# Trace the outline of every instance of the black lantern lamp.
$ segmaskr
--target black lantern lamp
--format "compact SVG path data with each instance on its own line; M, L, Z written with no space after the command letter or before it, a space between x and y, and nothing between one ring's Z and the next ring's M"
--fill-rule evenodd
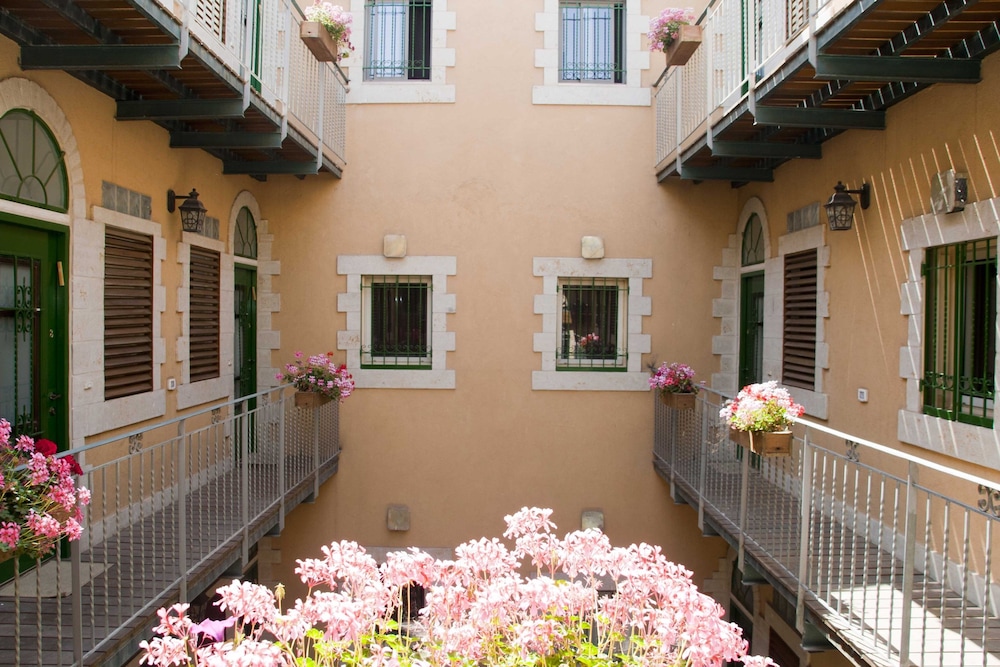
M824 206L827 216L830 230L834 231L841 230L849 230L852 226L854 213L857 202L849 195L854 194L860 195L860 202L862 210L866 210L870 204L870 187L869 183L864 183L860 189L850 190L845 187L841 181L834 187L835 193Z
M168 212L174 212L175 208L176 200L185 200L178 207L181 215L182 227L184 231L200 233L203 227L207 213L207 209L198 198L198 192L193 188L188 196L177 196L172 189L167 191L167 206Z

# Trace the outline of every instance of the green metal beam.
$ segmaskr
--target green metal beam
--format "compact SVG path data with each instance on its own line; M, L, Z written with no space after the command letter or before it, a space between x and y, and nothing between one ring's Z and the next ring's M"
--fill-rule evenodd
M809 128L860 129L885 129L885 111L860 111L856 110L794 107L770 107L757 105L754 116L756 124Z
M756 141L726 141L714 140L712 146L712 156L723 157L778 158L800 158L817 159L821 158L821 144L797 144L775 143Z
M309 175L318 174L318 167L315 161L304 162L300 161L284 161L280 160L266 161L242 161L228 160L223 162L223 175L261 175L276 174Z
M155 121L236 118L243 118L246 106L242 98L231 98L214 100L196 99L117 101L116 120L151 120Z
M759 182L773 182L773 172L769 169L763 169L728 167L723 166L717 167L692 167L682 166L679 174L682 179L691 180L724 180L740 182L754 181Z
M819 55L815 66L816 78L876 82L888 82L892 81L926 83L976 83L981 81L981 61L968 59L896 56L869 56Z
M170 133L170 147L175 148L228 148L237 149L248 148L271 149L280 148L283 140L281 132L210 132L175 131Z
M62 70L69 71L92 70L145 70L180 69L180 54L178 45L104 45L58 46L54 45L32 46L24 45L21 49L20 66L26 70Z

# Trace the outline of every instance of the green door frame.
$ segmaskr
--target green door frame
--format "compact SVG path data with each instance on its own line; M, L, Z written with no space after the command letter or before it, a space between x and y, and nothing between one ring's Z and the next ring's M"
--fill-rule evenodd
M38 293L31 296L37 318L32 322L38 365L37 378L32 378L31 414L25 415L33 426L25 433L35 438L43 437L54 441L61 452L70 448L68 408L69 301L66 280L69 274L68 251L68 229L62 226L0 212L0 256L38 261ZM0 582L14 577L14 560L0 565ZM0 415L11 421L17 436L26 429L18 426L18 415ZM33 561L21 559L21 570L33 566ZM17 319L17 308L7 310ZM31 287L34 293L35 287L33 280Z
M739 386L742 387L748 384L761 382L763 374L762 362L763 350L763 329L764 271L751 272L741 275L740 304L739 376Z
M257 309L256 296L257 268L236 263L234 270L234 400L257 392L256 374L257 324ZM255 451L255 412L258 403L255 398L250 398L243 405L237 404L236 411L250 413L247 418L238 420L235 442L237 459L239 457L245 432L248 440L249 451Z

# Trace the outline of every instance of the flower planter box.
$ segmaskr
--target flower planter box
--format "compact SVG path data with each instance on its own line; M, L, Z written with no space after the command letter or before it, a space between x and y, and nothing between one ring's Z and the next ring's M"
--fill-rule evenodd
M756 454L763 456L787 456L791 454L792 432L788 431L767 432L759 431L742 431L731 428L731 439Z
M305 21L300 24L300 37L318 61L325 62L337 62L339 54L339 44L331 36L324 26L317 21Z
M667 406L679 410L691 410L695 409L697 395L693 393L674 392L660 391L660 400Z
M312 408L320 407L331 401L331 398L315 392L309 392L297 391L295 394L295 407Z
M679 27L677 37L665 50L666 62L667 66L681 66L687 63L702 41L702 27L699 25L683 25Z

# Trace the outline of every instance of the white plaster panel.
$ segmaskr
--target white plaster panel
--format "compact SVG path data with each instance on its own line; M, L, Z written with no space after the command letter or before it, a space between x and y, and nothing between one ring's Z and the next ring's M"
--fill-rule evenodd
M355 331L338 331L337 340L337 346L339 350L345 350L349 351L354 350L361 350L360 334Z
M432 316L431 328L432 332L442 332L447 331L447 315L444 313L434 313Z
M922 293L921 284L914 282L906 282L901 286L900 295L900 313L903 315L921 315L923 311L922 304Z
M630 295L629 304L630 313L640 316L650 316L652 313L652 300L650 297ZM641 283L637 290L641 292Z
M541 333L535 333L533 336L533 351L537 352L550 351L555 350L557 346L557 338L555 332L545 332Z
M432 333L431 339L432 343L432 349L435 353L439 350L444 351L455 351L456 339L455 332L437 331Z
M577 83L562 83L556 86L546 85L532 87L532 103L538 105L583 105L606 106L651 106L651 94L648 88L634 88L612 85Z
M736 336L738 329L738 318L734 316L732 317L726 317L721 319L720 331L722 335L729 336Z
M649 375L644 372L571 372L549 371L532 371L532 390L608 391L649 391L648 379Z
M712 336L712 355L722 355L735 354L736 350L736 338L733 336Z
M552 314L557 312L558 308L558 296L555 294L542 294L534 296L534 314Z
M712 304L712 317L721 317L734 316L736 313L736 302L731 299L713 299Z
M721 281L730 280L736 280L738 273L737 269L734 267L717 267L719 266L713 268L713 280Z
M819 419L827 420L828 416L828 395L795 387L791 387L789 390L795 401L803 405L807 415Z
M99 370L103 371L104 363L104 345L102 340L98 341L84 341L74 342L71 366L71 371L73 374L93 372Z
M102 402L88 408L88 416L79 433L74 435L84 437L99 434L115 428L161 417L166 414L166 391L161 389L145 393Z
M995 469L1000 466L1000 437L995 430L942 419L902 409L898 414L898 436L901 441L956 458L960 458L975 464Z
M177 409L184 409L216 400L228 398L233 386L233 377L231 372L217 378L179 385L176 391Z
M916 347L907 347L905 346L900 348L900 358L899 369L900 377L906 379L919 379L922 374L922 356L921 349Z
M651 347L651 337L647 334L630 334L628 337L630 367L633 359L641 362L637 354L632 353L646 354L650 353Z
M354 373L355 384L359 388L375 389L380 388L418 389L454 389L456 385L455 380L455 372L451 370L417 370L383 369L367 369L362 373Z
M432 306L435 313L455 314L456 310L457 303L455 294L439 293L435 293Z
M81 373L71 375L70 380L72 396L72 402L75 407L80 407L100 402L103 400L103 372L92 372L90 373Z
M75 344L79 342L99 342L103 343L104 335L103 337L104 316L103 309L84 309L74 309L71 330L72 341Z
M337 299L337 310L340 312L360 312L361 308L361 296L360 292L349 293L339 293Z

